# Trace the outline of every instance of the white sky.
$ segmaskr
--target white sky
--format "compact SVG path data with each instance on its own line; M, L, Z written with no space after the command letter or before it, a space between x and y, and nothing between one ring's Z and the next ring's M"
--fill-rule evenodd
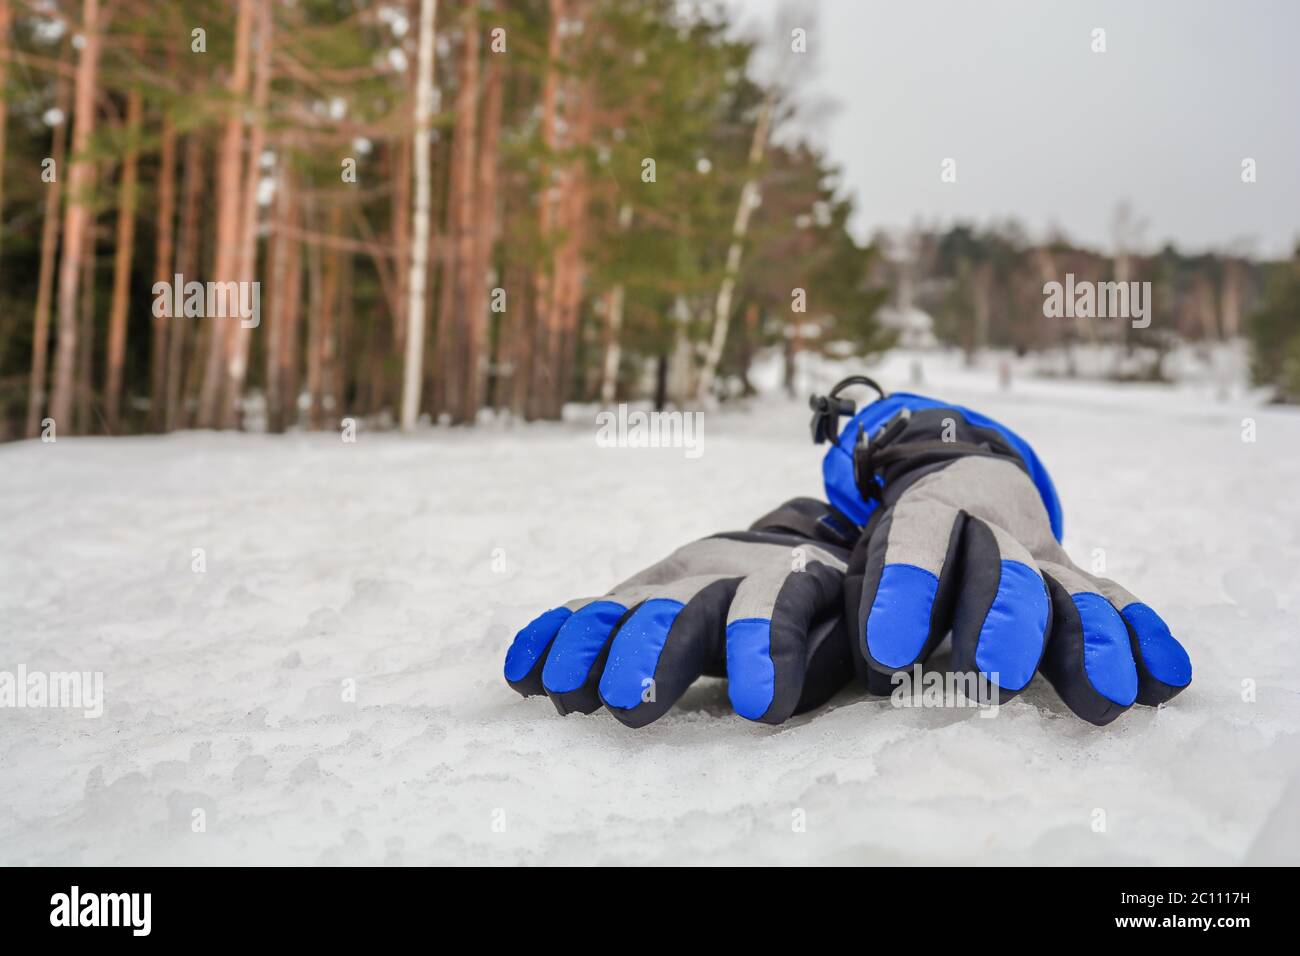
M1056 226L1077 242L1108 248L1116 205L1126 199L1146 225L1140 247L1151 248L1171 239L1186 251L1233 248L1265 255L1286 255L1300 236L1300 4L1287 0L1098 0L1071 3L1036 0L814 0L806 55L788 54L806 98L832 101L838 109L818 112L810 125L811 138L828 149L858 203L858 232L922 222L988 221L1014 215L1037 237ZM744 32L771 38L780 0L725 0ZM957 183L940 183L940 164L947 156L957 160ZM1257 183L1241 183L1241 161L1248 156L1257 162ZM1092 29L1105 28L1107 52L1091 52Z

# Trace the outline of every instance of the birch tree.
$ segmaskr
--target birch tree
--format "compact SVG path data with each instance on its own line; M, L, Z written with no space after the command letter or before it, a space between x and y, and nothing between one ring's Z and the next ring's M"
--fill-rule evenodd
M732 309L732 299L740 269L744 243L752 214L759 201L757 171L765 152L773 104L770 92L760 108L755 126L748 159L751 174L743 186L732 230L732 236L726 259L725 272L714 303L712 332L698 381L696 396L698 401L705 400L711 392L726 341Z
M413 232L408 284L406 346L400 423L403 429L409 431L415 426L419 411L423 370L424 309L428 266L431 210L430 130L433 106L434 34L437 0L420 0L416 89L414 116L413 158L414 190L412 213Z
M239 282L251 285L256 280L259 172L265 140L266 116L271 78L272 24L270 0L256 0L256 54L252 111L241 201L239 243L237 265ZM238 414L247 370L250 340L253 329L251 322L227 320L229 326L221 419L221 427L232 428L238 424Z

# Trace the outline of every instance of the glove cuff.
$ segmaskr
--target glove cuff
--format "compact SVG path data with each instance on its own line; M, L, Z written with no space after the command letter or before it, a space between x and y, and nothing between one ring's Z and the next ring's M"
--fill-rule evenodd
M857 487L864 500L875 499L884 503L886 497L894 499L915 479L960 459L974 456L989 457L1007 461L1029 475L1029 468L1015 448L996 430L972 426L957 409L923 409L914 414L904 407L872 436L860 429L854 452L854 476Z
M926 409L949 409L960 413L970 426L996 431L1015 451L1037 488L1048 513L1053 533L1059 542L1063 533L1063 517L1060 503L1050 476L1030 445L1025 440L1002 424L962 406L914 394L897 392L866 406L841 430L839 438L827 453L823 462L823 474L827 497L832 507L857 525L864 526L878 506L877 500L865 498L860 492L855 479L854 456L859 429L871 435L900 411L906 409L914 413Z
M851 548L860 534L860 529L846 516L826 503L816 499L806 498L794 498L753 522L748 531L787 532L840 547Z

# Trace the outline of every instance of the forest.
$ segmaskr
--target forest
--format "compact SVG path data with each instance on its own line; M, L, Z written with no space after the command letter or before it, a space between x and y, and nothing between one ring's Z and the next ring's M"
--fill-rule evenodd
M1035 242L1014 219L981 226L959 223L943 228L915 228L896 239L877 236L878 247L896 250L874 267L881 281L901 290L902 298L933 316L936 340L962 350L969 359L988 349L1060 354L1065 375L1084 374L1073 362L1074 352L1089 349L1106 353L1109 363L1095 372L1108 380L1169 381L1166 357L1181 346L1203 354L1245 339L1253 345L1253 378L1269 396L1285 401L1300 401L1300 246L1290 260L1270 261L1252 254L1248 246L1201 252L1184 252L1171 242L1147 249L1142 219L1129 203L1117 203L1111 217L1111 250L1105 253L1076 244L1060 234ZM1139 283L1150 289L1149 314L1144 324L1096 317L1048 318L1044 312L1049 287L1076 280L1080 283Z
M0 346L0 427L6 437L37 436L51 419L61 434L114 434L187 428L336 428L341 415L410 428L421 420L464 425L492 413L530 420L558 417L565 402L649 395L661 405L744 388L743 371L755 348L823 337L875 346L871 312L884 294L866 281L873 257L845 228L852 210L823 155L799 138L776 135L796 110L776 80L765 88L753 79L754 43L729 38L723 18L658 0L549 0L545 2L270 0L153 3L146 0L0 1L0 68L4 85Z
M1065 236L1032 241L1016 223L915 228L903 237L854 230L854 199L803 121L804 30L777 25L763 43L732 31L722 4L624 0L0 0L0 439L187 429L333 429L346 416L378 428L560 418L565 404L640 400L681 407L747 395L756 355L783 355L787 387L800 352L862 357L888 347L894 334L877 320L881 305L902 299L934 316L937 341L975 353L984 348L1045 349L1101 341L1156 357L1115 374L1161 380L1160 356L1177 342L1256 338L1255 378L1283 400L1300 400L1300 260L1260 263L1245 250L1198 254L1137 249L1131 212L1117 212L1115 248L1105 253L1075 247ZM1043 320L1043 283L1064 274L1122 275L1155 283L1158 320L1143 333Z

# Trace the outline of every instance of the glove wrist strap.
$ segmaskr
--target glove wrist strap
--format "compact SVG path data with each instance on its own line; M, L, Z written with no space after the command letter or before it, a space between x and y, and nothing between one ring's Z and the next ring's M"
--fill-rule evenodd
M841 547L851 547L859 535L860 529L848 518L824 502L808 498L798 498L787 502L755 521L750 527L749 531L767 531L786 532Z
M1008 461L1025 471L1025 465L1016 452L996 434L973 428L963 422L952 439L920 437L934 431L933 422L921 423L921 419L934 416L932 412L923 412L915 422L908 409L903 409L869 437L860 428L853 455L855 484L864 499L883 502L884 491L915 471L943 465L954 460L973 456L988 457Z

